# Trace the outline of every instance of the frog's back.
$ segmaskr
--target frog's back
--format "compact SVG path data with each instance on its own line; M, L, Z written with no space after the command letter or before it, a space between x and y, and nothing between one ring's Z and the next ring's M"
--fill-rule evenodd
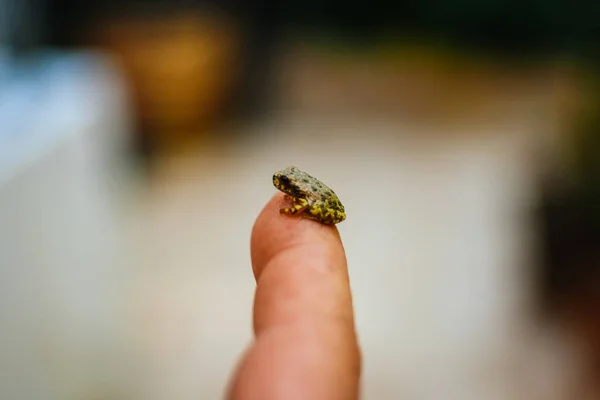
M302 171L297 174L297 184L300 189L300 192L304 195L307 200L311 200L316 202L327 203L334 199L339 203L339 200L333 190L316 178Z

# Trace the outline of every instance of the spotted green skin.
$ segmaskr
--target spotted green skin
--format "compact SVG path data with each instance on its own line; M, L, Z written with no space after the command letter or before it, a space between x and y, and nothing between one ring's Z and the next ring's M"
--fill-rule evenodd
M329 225L333 225L343 221L347 218L344 207L335 193L328 187L317 179L293 166L291 166L278 172L273 175L273 183L276 188L286 194L293 202L293 206L281 209L280 213L293 215L298 214L304 217Z

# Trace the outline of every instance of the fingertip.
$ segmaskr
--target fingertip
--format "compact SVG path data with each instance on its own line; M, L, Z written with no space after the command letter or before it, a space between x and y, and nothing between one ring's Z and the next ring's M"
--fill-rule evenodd
M351 294L344 250L337 228L298 216L283 215L278 211L288 203L282 194L276 194L266 205L260 213L252 229L251 240L252 267L257 283L254 305L254 330L257 338L242 360L231 386L230 399L244 399L308 398L316 400L356 399L358 395L361 359L355 328Z
M337 258L344 258L341 262L345 263L343 247L337 228L332 225L325 225L298 215L293 216L280 214L280 209L289 206L289 202L282 193L276 193L264 207L257 218L253 227L251 237L251 255L253 272L257 280L270 260L283 251L292 247L318 245L322 247L334 248L338 250Z

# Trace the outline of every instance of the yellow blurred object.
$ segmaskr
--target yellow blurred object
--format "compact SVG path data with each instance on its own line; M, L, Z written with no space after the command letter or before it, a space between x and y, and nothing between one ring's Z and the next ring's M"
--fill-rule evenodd
M140 17L115 19L103 25L97 33L99 45L114 55L128 79L137 110L140 123L146 134L151 133L159 145L170 145L188 138L192 135L198 135L218 117L220 109L228 95L235 79L236 34L232 24L225 18L211 14L186 12L177 14L171 13L156 18Z

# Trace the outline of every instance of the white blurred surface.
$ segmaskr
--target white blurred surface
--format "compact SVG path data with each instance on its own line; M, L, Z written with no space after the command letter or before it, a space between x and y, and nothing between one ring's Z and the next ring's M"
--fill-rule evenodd
M251 337L251 310L254 285L249 258L249 234L256 215L275 192L270 180L273 172L288 165L296 165L332 186L346 206L348 219L338 226L347 252L360 338L364 356L363 399L564 399L565 378L549 380L564 361L560 356L555 364L542 362L558 350L546 344L556 339L541 337L530 317L532 258L527 209L534 197L533 182L536 174L531 159L538 128L529 121L504 119L484 128L451 133L436 128L377 121L290 116L247 129L247 141L217 145L166 162L133 219L137 246L133 254L144 255L138 263L138 315L148 315L154 328L138 332L144 343L141 354L150 355L143 398L220 399L234 366Z
M0 103L0 326L0 399L64 399L87 398L104 386L111 373L110 367L115 330L121 293L118 283L123 274L119 223L115 207L107 194L117 189L110 180L115 158L122 149L128 126L125 98L117 74L104 60L92 55L42 54L18 66L3 58Z

